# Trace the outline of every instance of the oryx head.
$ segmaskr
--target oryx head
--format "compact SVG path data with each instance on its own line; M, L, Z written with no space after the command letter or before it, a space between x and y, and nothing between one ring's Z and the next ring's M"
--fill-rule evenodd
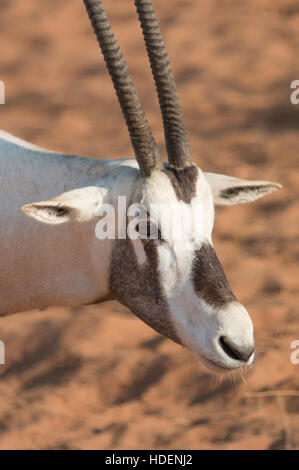
M84 0L124 114L140 170L134 190L130 197L130 204L140 204L145 210L145 233L140 230L140 236L135 239L118 239L114 241L109 272L109 282L111 294L157 331L196 352L206 365L214 370L230 371L253 362L254 354L253 325L247 312L234 295L212 245L212 233L214 218L214 205L229 205L253 201L277 189L281 185L263 181L248 181L212 173L204 173L193 161L173 76L153 7L149 0L135 0L136 5L156 85L163 119L168 160L168 164L164 166L156 143L152 135L124 60L100 0ZM83 188L48 201L25 206L24 211L30 216L48 223L68 222L72 219L87 220L102 201L102 188ZM180 227L180 237L174 230ZM171 222L168 226L164 222L170 218ZM151 227L156 236L151 236Z

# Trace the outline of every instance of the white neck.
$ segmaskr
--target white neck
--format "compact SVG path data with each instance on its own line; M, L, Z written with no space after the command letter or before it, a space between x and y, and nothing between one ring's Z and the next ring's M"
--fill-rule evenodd
M2 169L0 173L0 257L1 261L0 278L1 303L0 315L53 305L80 305L96 302L108 296L107 274L111 252L111 240L100 241L96 239L94 231L95 222L79 224L75 223L56 226L42 225L20 213L20 207L25 204L40 200L46 200L64 192L87 186L106 185L113 195L119 193L130 197L138 172L137 162L133 160L97 160L73 156L47 151L16 138L0 130L0 163Z

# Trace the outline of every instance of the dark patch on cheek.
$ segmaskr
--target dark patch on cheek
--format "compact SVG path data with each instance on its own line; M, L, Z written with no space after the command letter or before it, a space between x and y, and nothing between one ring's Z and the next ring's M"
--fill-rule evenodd
M247 186L237 186L229 188L226 189L221 191L220 196L221 197L225 199L229 199L239 195L240 193L259 192L267 192L267 188L263 185L249 185Z
M186 203L190 203L192 199L196 194L196 184L198 176L198 170L196 166L193 165L182 169L168 168L162 170L168 177L171 183L176 195L178 200L182 200Z
M193 282L194 289L203 300L214 307L220 307L228 303L237 300L233 293L226 277L223 269L213 248L210 244L206 243L198 250L196 250L192 268Z
M110 277L109 282L111 295L116 299L129 308L133 313L158 332L181 344L170 319L169 311L161 290L158 269L158 257L157 248L154 240L141 240L143 244L147 260L142 266L139 266L132 243L130 239L124 240L115 240L110 267Z

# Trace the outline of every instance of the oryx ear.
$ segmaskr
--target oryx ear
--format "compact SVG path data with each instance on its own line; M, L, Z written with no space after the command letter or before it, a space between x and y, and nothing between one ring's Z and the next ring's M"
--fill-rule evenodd
M214 173L203 173L211 188L215 205L232 205L251 202L268 194L282 187L279 183L263 181L258 181L246 180L228 176Z
M101 205L106 202L108 190L106 188L98 187L86 187L67 192L47 201L42 201L24 205L21 210L24 214L41 222L48 224L61 224L73 220L81 222L90 220L96 216L96 212Z

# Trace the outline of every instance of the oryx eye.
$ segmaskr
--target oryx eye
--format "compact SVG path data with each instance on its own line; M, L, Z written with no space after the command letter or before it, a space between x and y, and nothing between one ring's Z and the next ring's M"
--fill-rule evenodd
M156 223L152 221L149 215L147 215L147 219L145 219L142 221L137 225L137 229L142 239L149 240L162 240L161 232L159 228L156 224Z
M147 221L146 234L148 239L161 240L162 240L161 232L159 227L153 222L151 220L149 215L147 215Z

